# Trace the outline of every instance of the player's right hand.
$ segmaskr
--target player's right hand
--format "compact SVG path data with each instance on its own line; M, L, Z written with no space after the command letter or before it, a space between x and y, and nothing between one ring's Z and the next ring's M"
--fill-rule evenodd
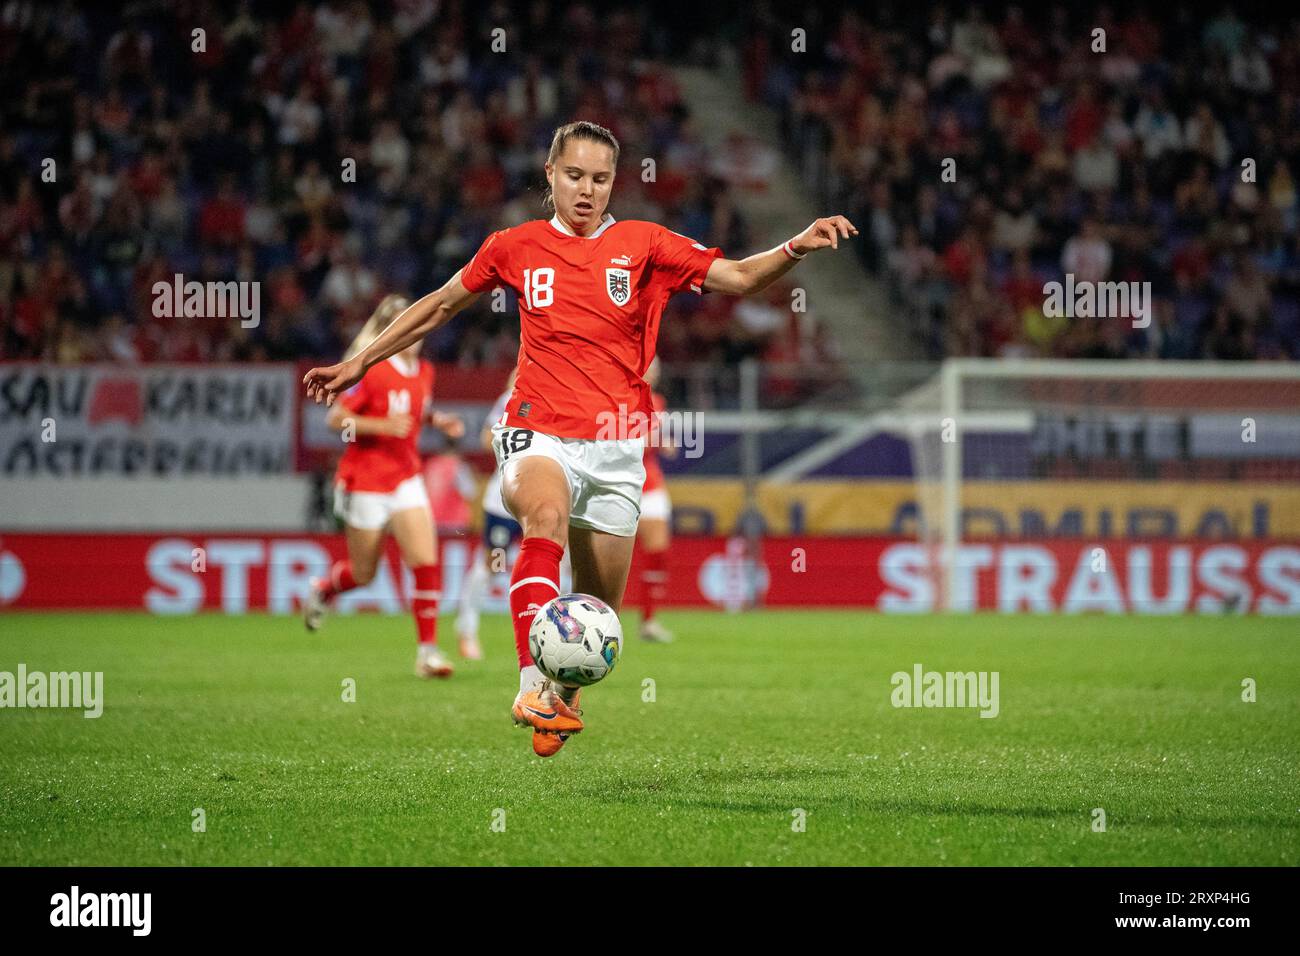
M318 404L324 399L327 406L332 406L337 395L352 387L364 377L365 369L357 359L354 358L345 362L322 368L312 368L305 375L303 381L306 387L308 397L312 398Z

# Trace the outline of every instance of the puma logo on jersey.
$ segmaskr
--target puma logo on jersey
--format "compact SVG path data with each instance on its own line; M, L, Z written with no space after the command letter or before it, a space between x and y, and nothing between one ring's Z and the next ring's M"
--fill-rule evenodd
M632 266L632 259L630 255L624 255L619 257L613 258L610 261L612 265L623 266Z

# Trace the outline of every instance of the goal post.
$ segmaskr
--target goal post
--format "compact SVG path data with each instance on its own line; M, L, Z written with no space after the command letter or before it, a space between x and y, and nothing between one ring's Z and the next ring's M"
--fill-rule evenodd
M948 359L931 381L901 398L897 409L912 447L918 510L918 536L928 555L936 608L970 611L989 559L980 542L1087 543L1104 569L1107 560L1119 561L1135 541L1134 562L1149 561L1151 541L1200 543L1300 540L1300 363L1244 363L1117 360ZM1251 585L1248 572L1208 574L1200 584L1215 591L1188 598L1199 609L1274 609L1289 586L1290 564L1261 584ZM1149 570L1142 567L1137 591L1122 591L1123 610L1170 609L1172 599L1152 597ZM1182 548L1169 557L1164 588L1178 588L1194 552ZM1113 585L1084 582L1079 591L1096 594ZM1113 593L1110 604L1079 601L1079 607L1115 607Z

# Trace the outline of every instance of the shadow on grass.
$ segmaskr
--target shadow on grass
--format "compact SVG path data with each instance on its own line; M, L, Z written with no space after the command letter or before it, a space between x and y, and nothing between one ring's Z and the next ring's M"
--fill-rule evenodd
M855 776L855 770L823 768L783 768L774 770L751 769L732 771L713 769L698 772L687 779L620 781L618 787L583 787L577 792L585 798L642 807L696 809L758 814L787 813L795 807L821 811L836 810L850 817L907 818L945 818L1028 820L1072 820L1086 826L1090 809L1084 806L996 805L978 802L872 797L854 793L802 793L785 785L770 795L761 792L763 783L808 782L812 779L831 780ZM1300 822L1278 813L1234 813L1221 815L1188 813L1132 814L1116 810L1111 815L1112 827L1223 830L1256 828L1281 832L1300 830ZM727 783L750 783L745 792L734 797L700 790Z

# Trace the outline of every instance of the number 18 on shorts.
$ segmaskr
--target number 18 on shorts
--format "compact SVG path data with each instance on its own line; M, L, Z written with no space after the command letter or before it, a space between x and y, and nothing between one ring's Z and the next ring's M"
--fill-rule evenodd
M636 534L645 475L643 460L645 445L641 438L612 440L555 437L538 431L495 424L492 430L494 451L498 467L504 469L509 462L539 455L555 460L565 473L570 489L570 523L574 526L630 537Z

